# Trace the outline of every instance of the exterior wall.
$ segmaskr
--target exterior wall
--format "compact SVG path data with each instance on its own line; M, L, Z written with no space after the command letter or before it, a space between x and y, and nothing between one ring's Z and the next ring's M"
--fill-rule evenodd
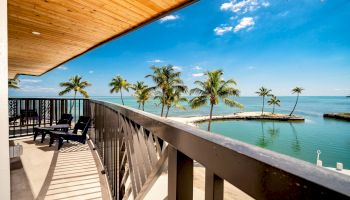
M9 147L8 112L8 82L7 84L8 76L8 52L7 19L7 0L0 0L0 178L0 200L10 200L10 180L9 157Z

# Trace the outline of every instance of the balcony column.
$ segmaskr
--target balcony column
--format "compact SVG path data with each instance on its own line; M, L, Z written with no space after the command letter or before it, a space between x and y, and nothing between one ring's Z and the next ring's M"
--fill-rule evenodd
M8 56L8 42L7 13L7 0L0 0L0 178L0 199L5 200L10 200L10 175L9 152L9 131L8 124L9 126L8 117Z

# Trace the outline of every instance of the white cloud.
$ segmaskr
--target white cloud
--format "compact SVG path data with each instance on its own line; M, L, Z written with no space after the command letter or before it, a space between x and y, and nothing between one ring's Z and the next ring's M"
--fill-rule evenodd
M270 5L269 1L265 0L245 0L239 1L235 0L231 0L228 2L224 3L220 6L220 10L227 11L227 10L231 11L235 13L239 13L243 14L249 11L254 11L260 8L261 6L266 7L270 6Z
M220 27L216 27L214 30L214 31L216 35L221 36L228 32L232 31L233 27L231 26L226 26L228 25L224 26L226 25L221 25Z
M255 24L255 22L253 18L251 17L246 17L242 18L239 22L239 24L235 26L234 31L235 32L241 31L240 30L248 27L252 28Z
M198 66L196 66L191 69L198 70L202 70L202 68Z
M91 70L90 69L89 74L93 74L94 72L95 71Z
M156 60L150 60L146 62L153 63L161 63L165 61L158 59L154 59Z
M172 67L174 70L181 71L182 71L183 68L180 66L174 66Z
M166 16L160 19L160 23L164 23L165 22L174 20L179 19L179 16L177 15L170 15Z
M68 67L61 65L63 66L59 66L58 69L63 70L68 70Z
M191 75L194 77L199 77L204 76L204 73L196 73Z
M21 79L20 82L25 83L37 83L42 82L42 80L30 79Z
M263 1L261 5L264 7L269 7L270 5L271 4L267 1L264 2Z
M248 70L252 70L257 69L253 66L248 66L247 68Z
M25 86L21 86L20 89L23 92L40 93L57 92L58 92L58 88L48 87L39 86L35 86L23 85Z

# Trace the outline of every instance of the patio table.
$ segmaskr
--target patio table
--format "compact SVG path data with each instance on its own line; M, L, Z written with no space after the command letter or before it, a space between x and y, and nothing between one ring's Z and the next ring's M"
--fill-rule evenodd
M38 134L40 132L42 135L41 143L43 143L44 140L47 133L51 131L61 130L64 131L68 131L69 127L70 127L69 124L58 124L48 127L34 127L34 141L35 141Z

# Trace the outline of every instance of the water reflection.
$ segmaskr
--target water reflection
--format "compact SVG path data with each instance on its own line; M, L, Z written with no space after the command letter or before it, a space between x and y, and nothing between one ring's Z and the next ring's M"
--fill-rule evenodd
M261 134L256 143L259 146L265 148L272 144L275 141L279 138L281 131L279 126L281 122L275 123L276 122L271 122L261 121L261 129L260 127ZM288 123L290 127L293 134L293 138L294 138L291 142L291 149L292 149L294 153L299 153L301 150L301 145L298 138L298 134L296 129L293 123ZM267 128L266 129L266 124L271 125Z
M261 121L261 130L262 136L258 138L257 145L264 148L268 146L268 145L272 142L265 137L264 123L266 122Z
M301 150L301 146L298 138L298 134L293 124L294 123L289 123L290 126L292 130L292 132L294 136L295 140L293 141L291 146L293 151L296 153L299 153Z

